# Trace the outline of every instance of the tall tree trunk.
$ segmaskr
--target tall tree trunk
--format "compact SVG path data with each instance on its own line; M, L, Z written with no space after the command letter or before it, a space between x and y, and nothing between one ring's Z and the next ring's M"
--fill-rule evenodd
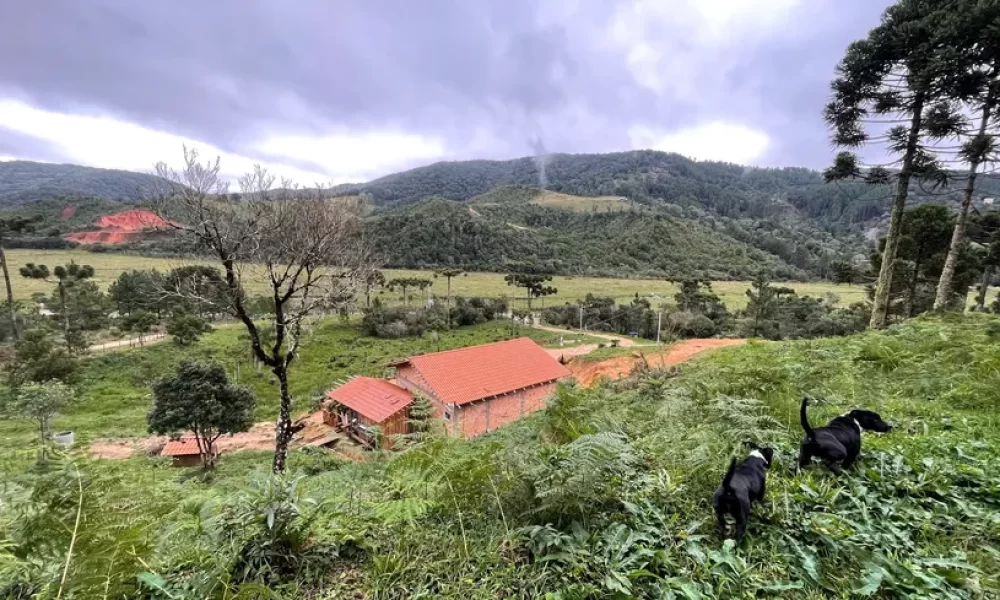
M971 204L978 170L980 163L978 155L974 160L970 162L961 208L956 221L949 249L938 284L933 309L937 311L944 310L948 307L952 289L952 284L959 254L965 242L965 234L967 219ZM985 135L993 107L992 101L988 100L984 105L977 139L982 139Z
M916 291L918 282L921 265L920 260L915 260L913 267L913 273L908 286L906 303L904 307L903 314L908 318L912 318L914 315Z
M0 267L2 270L6 291L7 306L11 325L13 338L16 340L20 339L17 323L16 313L13 296L9 271L4 248L0 244Z
M290 411L291 399L289 391L287 376L287 365L283 364L273 368L273 372L279 380L280 400L279 413L276 424L275 451L272 468L273 472L277 474L285 472L288 448L292 437Z
M908 188L913 171L913 163L918 146L924 100L923 93L918 93L914 101L910 130L902 166L898 175L896 191L893 202L888 232L877 284L869 326L873 329L880 329L886 327L887 321L891 287L902 224L902 220L908 194Z
M994 267L992 265L988 265L984 267L982 280L977 294L976 303L976 310L982 312L985 308L985 303L988 291L988 289L992 279Z
M65 286L63 281L59 279L57 286L60 299L61 310L63 315L64 327L64 335L68 346L69 345L70 327L70 323L66 300Z
M451 329L451 313L452 303L451 280L452 279L449 275L447 278L447 298L448 308L448 328Z

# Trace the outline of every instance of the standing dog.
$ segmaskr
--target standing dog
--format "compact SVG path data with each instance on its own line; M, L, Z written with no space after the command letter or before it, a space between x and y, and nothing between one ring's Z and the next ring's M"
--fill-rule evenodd
M866 410L854 410L831 420L826 426L814 429L810 427L807 417L808 398L803 398L800 410L800 423L806 435L801 444L798 463L799 468L807 466L813 456L820 458L825 465L836 473L840 473L840 468L849 468L857 458L861 449L861 433L865 430L880 432L889 432L893 427L881 419L879 414Z
M773 459L774 449L750 443L752 450L749 456L737 465L737 458L732 459L722 483L717 489L713 497L713 502L721 535L725 536L726 528L725 514L733 515L736 525L736 544L740 543L745 535L752 504L763 499L765 493L766 475Z

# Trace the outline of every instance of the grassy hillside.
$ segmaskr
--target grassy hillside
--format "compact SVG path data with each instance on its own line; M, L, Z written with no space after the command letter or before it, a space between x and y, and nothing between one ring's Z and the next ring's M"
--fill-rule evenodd
M94 253L81 250L52 250L12 249L7 252L10 267L18 267L28 262L42 263L52 266L73 261L94 266L96 274L94 281L105 290L123 271L135 269L156 269L167 271L173 268L199 262L186 259L157 258L111 253ZM589 293L612 296L626 304L636 293L651 298L654 304L670 300L677 291L677 285L662 279L645 279L556 276L551 283L559 292L536 302L538 306L575 301ZM520 291L505 284L503 273L472 272L453 279L452 286L454 295L511 298L516 301ZM836 294L844 305L863 300L865 290L859 286L840 285L826 282L796 283L788 284L801 295L823 296L828 293ZM712 285L715 291L731 309L744 307L748 281L717 281ZM399 277L420 277L434 280L428 293L440 296L447 295L446 280L434 277L433 271L386 269L384 273L387 279ZM53 284L38 280L28 280L18 277L15 272L13 287L16 299L28 301L34 293L51 293ZM380 289L376 294L391 303L399 302L398 294ZM261 294L263 287L250 291Z
M571 195L533 187L517 186L500 186L485 193L472 198L467 202L472 206L490 206L525 203L554 208L564 209L576 212L616 212L633 208L635 204L622 196L599 196L595 197Z
M60 196L88 196L108 200L135 201L155 191L157 178L151 175L119 170L103 169L67 164L55 164L24 161L0 161L0 206L25 204Z
M85 501L81 527L67 573L69 588L153 598L222 598L241 589L241 582L262 582L272 598L993 598L1000 592L1000 438L995 417L1000 324L994 317L915 320L884 333L793 343L754 343L720 351L682 367L679 374L649 373L592 391L565 389L546 411L471 442L436 437L399 454L354 463L320 453L293 452L293 487L267 479L267 452L225 456L212 479L191 478L148 458L103 462L77 458ZM77 480L73 470L20 471L19 437L3 436L5 480L10 483L0 491L0 590L8 582L59 582L77 498L57 491ZM897 426L887 435L865 434L862 460L849 472L836 477L820 465L792 473L800 432L796 409L803 393L821 400L809 413L814 424L854 407L874 408ZM746 453L743 440L754 439L778 448L768 482L768 499L756 508L745 543L737 549L716 535L708 500L730 455ZM98 422L112 402L62 423ZM260 592L249 584L242 585L245 598ZM43 525L47 545L36 544Z

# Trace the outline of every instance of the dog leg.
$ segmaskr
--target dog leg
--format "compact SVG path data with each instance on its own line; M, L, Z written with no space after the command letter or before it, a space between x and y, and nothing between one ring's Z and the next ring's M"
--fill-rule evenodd
M796 472L797 472L809 465L811 461L812 455L809 448L807 444L803 443L800 447L799 458L798 457Z
M727 531L727 524L725 518L725 513L716 509L716 513L719 535L720 537L725 538Z
M746 535L747 523L750 511L749 501L744 502L741 498L739 507L736 513L736 529L735 540L737 545L741 544L743 539Z

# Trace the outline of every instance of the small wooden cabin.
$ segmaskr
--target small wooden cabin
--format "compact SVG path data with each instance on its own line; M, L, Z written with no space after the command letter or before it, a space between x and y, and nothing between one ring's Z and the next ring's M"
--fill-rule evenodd
M161 456L170 456L173 460L172 465L178 467L190 467L201 466L202 462L198 446L197 441L193 436L167 441L160 453Z
M391 446L392 436L409 432L409 413L408 408L414 399L412 393L387 380L368 377L355 377L343 385L327 393L327 398L332 401L332 406L324 411L324 422L340 431L344 432L363 445L374 449L376 440L371 428L376 426L381 429L382 447L387 448Z

